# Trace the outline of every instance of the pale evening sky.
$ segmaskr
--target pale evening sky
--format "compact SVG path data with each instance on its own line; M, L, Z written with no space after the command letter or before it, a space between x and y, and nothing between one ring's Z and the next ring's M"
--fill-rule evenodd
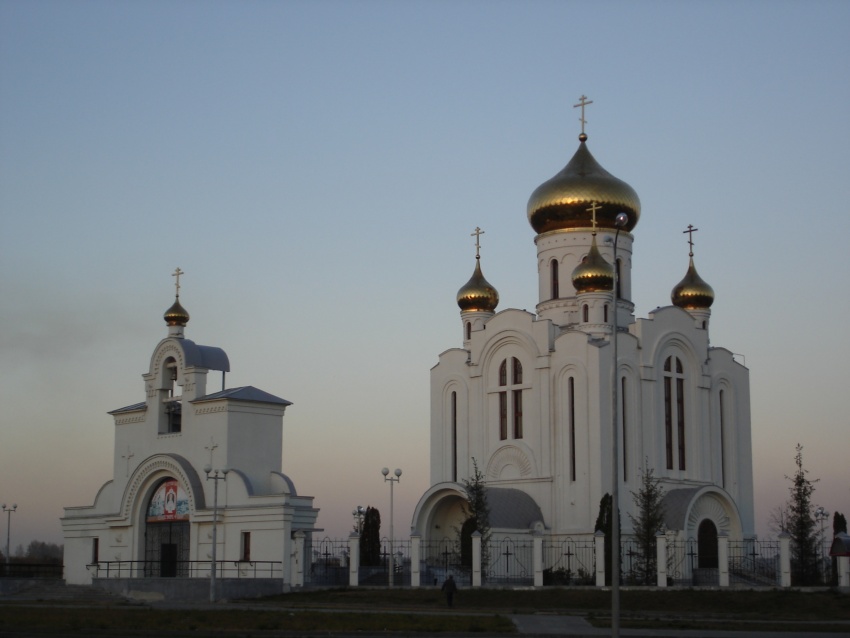
M501 294L500 308L534 308L537 301L536 251L524 208L533 189L561 169L577 147L579 95L587 94L589 147L601 165L637 190L644 208L635 235L633 281L637 316L670 302L670 291L687 270L687 224L696 225L696 267L716 292L710 341L745 357L751 376L757 531L765 535L769 510L785 501L797 442L802 443L818 505L850 515L847 396L850 200L850 4L845 1L681 2L288 1L0 1L0 501L20 505L12 521L12 547L37 539L59 543L62 506L88 505L111 474L113 427L108 411L144 400L143 380L153 348L167 333L161 314L173 303L173 269L183 268L181 301L191 315L187 338L226 349L232 363L227 386L253 385L294 402L284 417L284 470L321 510L317 524L334 538L348 535L354 505L374 505L388 518L390 492L379 471L385 466L405 472L396 490L395 529L407 531L415 503L428 486L429 372L441 351L462 345L456 294L474 269L473 228L481 225L483 273Z

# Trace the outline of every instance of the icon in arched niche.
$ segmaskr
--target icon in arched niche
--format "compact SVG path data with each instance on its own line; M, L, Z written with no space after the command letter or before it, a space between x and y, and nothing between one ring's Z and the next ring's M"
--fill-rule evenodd
M159 486L151 499L147 514L147 522L180 521L189 521L189 505L186 493L175 479L168 479Z

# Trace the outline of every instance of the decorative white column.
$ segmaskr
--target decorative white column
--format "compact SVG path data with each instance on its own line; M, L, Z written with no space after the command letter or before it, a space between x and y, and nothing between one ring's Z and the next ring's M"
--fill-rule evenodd
M349 537L349 554L350 558L349 565L349 586L354 587L358 586L359 582L359 568L360 558L359 554L360 544L360 536L356 532L352 532Z
M850 587L850 556L839 556L837 561L838 577L838 583L839 587Z
M657 587L667 587L667 539L666 534L662 531L657 531L656 536L657 566Z
M420 574L421 560L421 536L413 533L410 538L411 542L411 587L416 588L420 587L421 572Z
M600 530L595 533L596 584L597 587L605 587L605 534Z
M730 583L729 564L729 540L727 532L720 532L718 535L718 555L719 587L729 587Z
M790 587L791 585L790 543L791 537L786 531L779 534L780 548L780 587Z
M472 587L481 587L482 583L482 561L481 550L482 538L481 533L476 530L472 535Z
M533 535L533 562L534 584L535 587L543 587L543 548L542 550L543 538L542 533L536 531Z

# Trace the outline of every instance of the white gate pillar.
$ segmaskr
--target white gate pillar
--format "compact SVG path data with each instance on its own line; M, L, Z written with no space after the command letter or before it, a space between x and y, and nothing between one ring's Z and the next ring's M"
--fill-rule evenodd
M791 536L786 531L779 534L780 548L780 587L791 587L791 572L790 549L790 544Z
M838 556L837 564L838 574L838 587L850 587L850 556Z
M667 538L665 533L659 530L656 534L657 568L657 587L667 587Z
M719 587L729 587L730 583L729 564L729 540L727 532L721 531L718 535L718 557Z
M352 532L349 537L349 554L350 558L349 565L349 586L354 587L358 586L359 582L360 544L360 536L356 532Z
M605 534L599 529L595 534L595 553L596 575L596 586L601 587L605 587Z
M481 533L476 530L472 535L472 587L481 587L482 581L482 551L481 553L482 538Z
M535 532L533 536L533 562L534 584L535 587L539 587L543 586L543 552L542 547L543 541L543 537L541 533Z
M410 538L411 542L411 587L416 588L420 586L420 582L421 576L420 572L421 562L421 536L414 534L412 534Z
M304 584L304 560L305 538L304 532L299 530L295 532L291 559L292 563L291 568L292 578L291 587L302 587Z

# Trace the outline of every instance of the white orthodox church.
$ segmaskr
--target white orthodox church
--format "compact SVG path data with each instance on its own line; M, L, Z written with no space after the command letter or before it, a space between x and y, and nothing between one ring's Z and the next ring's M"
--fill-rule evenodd
M632 260L641 208L633 187L608 173L590 153L584 131L577 150L565 167L533 192L527 206L528 220L536 235L539 300L534 313L516 309L496 310L500 296L482 274L477 236L475 272L457 294L461 322L457 347L444 351L431 371L430 486L415 509L411 528L426 541L453 537L463 521L464 482L473 476L475 461L487 485L493 539L538 532L546 537L592 538L602 496L613 491L613 338L617 343L616 381L618 485L622 533L628 537L636 510L630 493L638 491L645 466L664 487L667 531L684 540L700 538L700 546L715 546L719 532L737 541L754 536L749 374L729 350L710 345L710 321L714 290L696 274L691 243L690 262L680 283L672 282L671 304L657 309L646 318L634 317Z
M169 333L154 349L147 372L143 374L145 401L110 411L115 424L113 473L89 506L65 508L61 521L64 538L64 572L67 583L86 584L97 578L120 576L146 577L209 576L213 556L220 562L219 577L268 575L286 585L301 584L304 551L318 515L311 496L299 496L291 479L282 472L282 420L289 401L250 386L226 389L224 376L231 369L227 354L220 348L195 344L183 335L189 316L179 301L179 268L177 272L177 297L164 316Z

